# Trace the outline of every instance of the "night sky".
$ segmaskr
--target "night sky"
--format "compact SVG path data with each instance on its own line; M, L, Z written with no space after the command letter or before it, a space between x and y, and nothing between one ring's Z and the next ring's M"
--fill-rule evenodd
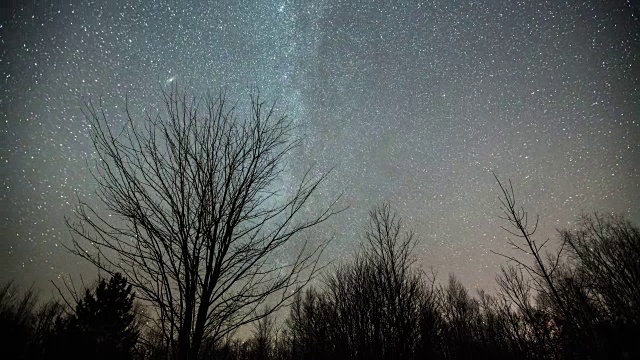
M531 214L540 214L539 239L555 236L555 228L571 227L579 213L597 211L621 213L640 225L640 8L635 1L410 1L395 5L334 1L300 1L182 2L148 1L13 1L1 14L0 175L0 280L47 288L47 282L68 274L92 277L96 271L61 247L71 238L64 222L77 203L76 194L95 205L95 185L86 166L94 159L87 123L81 113L83 100L103 98L111 124L121 126L126 94L135 116L158 105L158 90L175 82L194 95L223 88L240 104L246 104L248 94L256 89L294 119L304 143L294 153L281 186L286 187L299 181L303 170L313 165L316 174L336 167L311 206L321 206L340 193L344 194L339 205L350 208L312 234L317 237L336 237L325 255L326 261L347 259L359 245L369 208L387 199L419 238L415 254L424 270L431 266L444 278L452 271L469 287L492 288L502 259L490 251L508 251L498 205L499 189L490 171L514 182L517 197Z

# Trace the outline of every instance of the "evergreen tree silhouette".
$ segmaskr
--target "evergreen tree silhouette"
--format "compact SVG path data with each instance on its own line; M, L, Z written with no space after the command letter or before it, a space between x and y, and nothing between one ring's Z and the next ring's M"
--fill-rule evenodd
M75 314L69 318L66 327L68 354L75 358L96 359L133 359L139 334L136 327L135 314L133 310L134 295L131 285L127 285L127 281L121 274L117 273L108 281L102 278L94 292L86 290L85 295L77 304Z

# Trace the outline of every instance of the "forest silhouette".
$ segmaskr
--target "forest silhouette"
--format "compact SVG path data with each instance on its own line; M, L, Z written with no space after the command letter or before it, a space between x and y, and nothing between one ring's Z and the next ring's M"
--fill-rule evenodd
M418 267L412 251L418 239L386 201L371 209L359 250L348 260L323 269L319 259L328 243L303 241L314 228L345 209L336 209L337 198L315 212L308 210L319 186L327 180L327 173L314 177L309 169L285 195L277 189L288 154L301 144L292 121L255 95L243 119L227 103L224 93L190 98L175 86L161 95L164 114L147 114L143 121L135 121L126 108L127 126L117 131L111 127L101 106L86 103L85 115L91 126L93 144L99 157L92 172L99 186L98 197L118 221L78 199L79 206L67 223L73 236L67 248L111 277L101 279L92 287L59 286L60 300L40 301L35 289L21 290L11 282L0 287L0 326L5 332L4 357L14 359L64 358L69 359L572 359L640 359L640 229L620 215L584 214L573 228L560 230L552 248L536 239L538 220L517 203L513 183L503 183L496 175L505 231L510 234L511 253L502 254L506 262L496 277L498 292L471 294L453 274L445 282ZM288 263L275 262L275 253L298 248ZM240 329L253 329L249 337L236 336Z
M549 284L540 274L508 264L497 278L500 291L491 295L481 290L474 296L451 274L447 283L439 284L434 277L419 270L410 254L413 243L412 234L403 232L399 218L384 204L371 211L370 225L362 248L351 260L324 272L318 286L308 287L296 294L283 320L279 321L272 315L263 317L255 323L250 338L242 339L231 335L219 340L205 339L199 359L566 359L633 359L639 356L640 284L640 229L621 217L592 215L582 217L577 230L562 230L557 239L564 245L561 257L547 258L555 265ZM135 293L119 273L109 280L101 279L96 286L68 303L52 301L41 303L33 289L21 292L14 284L5 284L0 290L0 323L5 332L5 357L15 359L66 358L121 359L166 359L171 357L156 328L146 325L142 307L134 304ZM553 296L552 285L559 296Z

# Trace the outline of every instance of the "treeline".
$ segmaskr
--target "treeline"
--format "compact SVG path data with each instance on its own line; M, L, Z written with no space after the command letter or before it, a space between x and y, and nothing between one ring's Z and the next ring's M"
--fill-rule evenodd
M37 292L32 289L21 292L19 288L9 282L0 288L0 325L3 335L2 359L132 359L138 357L140 318L134 303L134 294L126 279L119 274L115 274L110 280L100 279L94 289L85 289L83 294L73 292L63 301L50 301L40 305Z
M284 326L278 331L272 321L264 320L257 326L254 338L242 345L237 342L222 346L226 359L635 359L640 357L640 235L638 228L621 217L593 215L581 217L577 230L561 230L559 252L553 255L540 253L544 247L531 239L532 229L526 225L526 213L514 207L510 213L512 197L506 196L505 208L508 220L513 220L523 245L513 241L529 258L513 259L497 278L500 291L494 296L481 291L473 297L452 274L447 284L438 285L433 276L427 276L414 267L410 253L413 243L412 233L403 233L400 220L385 205L372 211L364 246L351 263L340 266L324 278L323 286L309 289L296 297ZM536 256L541 258L542 264L527 265L527 261L536 262Z
M251 337L247 341L230 336L222 340L204 342L199 358L205 359L528 359L640 359L640 230L622 217L594 215L582 217L576 229L560 231L558 251L551 254L543 253L543 246L531 239L532 231L526 222L526 214L511 206L510 197L505 193L505 216L514 226L512 245L521 250L522 257L508 257L508 263L497 277L499 292L491 295L481 291L472 295L452 274L444 284L437 281L435 274L427 274L415 265L412 250L415 245L414 234L402 228L401 220L386 203L372 210L363 245L351 261L337 266L325 273L318 285L299 292L294 299L284 320L279 321L268 315L256 323ZM136 310L133 291L121 275L117 274L109 280L101 279L96 287L66 304L50 303L39 305L33 290L19 295L14 285L5 285L0 291L0 320L4 335L6 359L42 358L141 359L166 359L170 354L158 337L159 328L145 328L142 313Z

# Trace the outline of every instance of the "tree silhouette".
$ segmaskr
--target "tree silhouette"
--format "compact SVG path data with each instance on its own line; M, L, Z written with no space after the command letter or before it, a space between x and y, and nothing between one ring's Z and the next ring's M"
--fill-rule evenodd
M132 290L132 286L127 284L127 280L117 272L109 281L101 279L94 290L86 289L84 296L80 298L75 307L75 311L66 318L60 318L58 322L57 356L83 359L133 359L139 334L134 307L134 294Z
M277 331L274 318L270 315L266 315L254 324L255 328L253 333L253 337L249 340L247 345L249 354L248 358L254 360L267 360L275 358L275 344L277 340ZM270 313L269 309L265 307L264 312L266 313Z
M339 326L334 309L329 302L327 298L316 289L312 287L307 289L304 293L300 292L295 297L290 309L289 317L286 321L286 327L282 338L291 359L307 359L314 360L336 358L337 353L341 350L339 345L344 339L335 338L336 331L335 327Z
M542 311L530 302L534 294L530 291L535 290L537 295L549 299L548 303L553 305L557 313L561 314L562 318L569 319L569 309L562 297L558 284L554 280L561 265L564 244L563 242L554 256L543 252L549 239L541 243L533 237L537 229L539 220L538 216L532 221L523 206L517 204L512 182L509 179L509 186L503 185L494 172L495 178L500 188L502 194L500 198L502 214L501 218L509 223L510 228L503 227L503 229L518 240L509 239L509 245L515 250L524 255L524 260L516 256L495 253L504 257L511 262L506 268L502 266L502 273L497 277L497 281L504 295L516 304L521 312L525 315L532 334L539 346L555 354L558 350L558 343L550 331L550 327L565 326L570 328L574 325L570 322L561 322L559 317L551 318L549 312Z
M55 331L56 321L63 313L63 308L61 304L52 300L39 304L39 294L32 287L23 292L12 281L0 286L0 328L3 333L3 344L2 350L4 358L13 359L32 359L45 357L45 350L50 338Z
M523 328L538 351L559 358L579 359L592 358L619 358L634 357L639 354L636 340L640 334L640 284L640 231L622 217L593 215L582 215L576 230L560 230L560 241L557 252L552 254L542 254L547 241L539 243L532 237L537 226L537 217L534 226L529 226L527 212L521 207L517 207L512 185L505 186L496 178L502 192L503 217L516 229L508 232L521 239L520 243L510 240L509 244L525 256L521 258L514 256L504 256L511 262L497 279L503 295L515 304L524 318Z
M606 312L605 316L612 321L640 326L640 230L622 217L610 215L584 215L580 218L579 227L575 230L561 230L562 239L568 244L568 249L575 265L575 273L584 278L583 287L589 290L589 297L600 305Z
M568 256L567 263L555 279L570 313L570 318L562 320L575 324L573 333L566 334L566 352L575 357L592 356L618 358L637 358L640 354L637 340L640 335L640 230L621 216L595 214L581 216L576 229L560 231L561 239L567 244Z
M333 205L304 219L301 214L308 211L307 202L328 174L313 178L309 169L300 182L285 192L280 183L288 157L301 141L293 133L294 123L284 115L276 115L275 104L268 108L259 96L252 97L246 119L237 118L235 107L227 104L224 94L191 98L174 88L162 94L164 113L148 114L140 121L125 109L127 121L123 130L110 126L103 108L87 104L85 115L91 125L92 140L99 158L93 174L99 185L98 195L106 207L106 213L90 206L80 199L75 220L67 221L74 235L72 251L109 273L121 272L128 278L142 300L153 305L156 313L150 320L155 320L169 354L181 359L196 359L204 338L215 342L240 327L266 315L256 310L265 299L274 295L272 312L288 301L317 271L317 260L327 242L310 242L308 237L300 243L291 243L297 234L326 220L335 213ZM275 262L274 254L285 247L292 260Z
M37 302L37 294L31 289L27 290L20 298L18 288L13 282L6 282L0 289L0 324L2 329L12 329L6 333L5 339L7 346L3 348L7 357L20 359L27 357L28 349L30 344L29 340L33 334L33 330L34 314Z
M302 306L306 318L300 318L300 308L295 308L298 323L292 323L292 331L305 331L296 333L297 339L308 338L308 332L313 331L328 339L333 345L333 349L324 349L333 352L333 356L357 359L386 359L409 358L416 352L419 345L419 328L417 320L420 316L422 301L427 294L419 272L412 268L414 260L411 254L415 241L412 233L403 231L401 219L392 210L387 202L372 209L369 214L369 223L364 236L364 246L352 262L338 267L334 273L326 277L326 295L321 297L308 296ZM323 329L322 322L329 322L329 327ZM304 320L317 322L314 324L304 324Z

